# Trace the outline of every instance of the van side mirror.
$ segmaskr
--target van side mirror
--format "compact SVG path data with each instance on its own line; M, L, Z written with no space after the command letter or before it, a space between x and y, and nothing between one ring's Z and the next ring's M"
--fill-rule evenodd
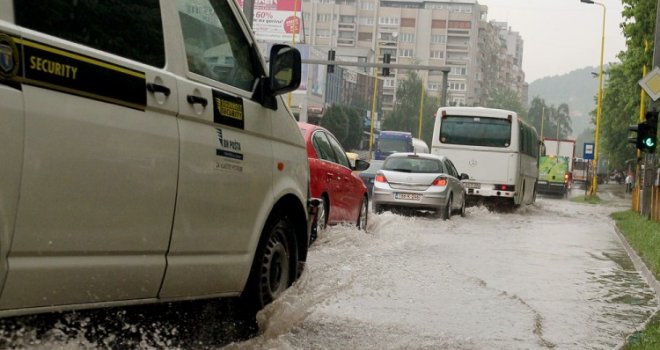
M295 90L299 87L301 80L301 56L298 50L288 45L276 44L271 47L269 59L269 74L268 83L270 92L274 95L280 95Z

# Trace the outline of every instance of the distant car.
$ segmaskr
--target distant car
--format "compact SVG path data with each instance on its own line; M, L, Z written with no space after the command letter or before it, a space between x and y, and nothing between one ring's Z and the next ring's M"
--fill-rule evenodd
M322 199L324 203L319 208L315 219L312 225L312 235L314 239L327 225L342 223L352 223L362 230L366 230L368 215L368 197L366 187L358 175L353 171L361 171L369 168L369 162L359 159L355 159L355 166L352 166L343 148L331 132L324 128L316 125L300 122L298 124L306 143L310 172L310 185L311 197Z
M369 198L371 198L373 189L374 179L378 170L380 170L385 160L371 160L368 168L360 173L359 175L362 180L367 188Z
M376 174L374 182L372 198L374 212L379 213L387 209L399 209L430 210L435 211L436 215L445 220L449 219L455 210L465 217L465 206L466 192L461 180L469 178L467 174L459 174L451 161L446 157L433 154L395 153L387 157L382 167Z

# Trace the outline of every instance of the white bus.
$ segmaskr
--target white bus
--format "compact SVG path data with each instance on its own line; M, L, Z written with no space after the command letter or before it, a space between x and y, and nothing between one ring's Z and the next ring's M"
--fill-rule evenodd
M539 138L535 129L520 119L516 113L511 111L478 107L440 107L437 113L432 140L431 153L447 156L455 165L459 172L466 172L470 178L463 181L468 195L468 202L472 205L479 203L514 206L533 203L535 199L535 190L538 176Z

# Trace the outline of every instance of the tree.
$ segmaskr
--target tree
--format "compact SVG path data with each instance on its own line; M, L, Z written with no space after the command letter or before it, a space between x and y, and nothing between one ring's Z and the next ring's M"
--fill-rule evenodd
M363 123L362 118L358 110L349 106L336 104L329 107L321 120L320 125L329 130L337 139L346 151L358 148L361 141L363 130Z
M345 143L342 144L346 150L351 150L359 148L362 139L363 133L363 128L364 128L362 115L360 113L357 109L349 106L345 106L345 111L348 118L348 125L349 123L348 134Z
M654 40L657 0L622 0L624 7L622 14L625 22L621 24L626 41L626 50L618 54L621 63L611 65L606 72L608 79L603 89L602 109L600 126L599 145L599 155L609 159L611 167L624 168L626 160L632 159L636 157L635 147L627 142L628 125L638 123L639 119L640 97L640 88L637 83L643 76L643 66L652 67L653 44ZM648 111L648 104L644 108Z
M524 118L527 112L523 106L517 93L513 90L504 86L500 86L491 91L490 98L485 107L495 108L508 110L513 111Z
M547 106L544 100L537 96L532 101L527 114L528 120L536 129L541 139L546 138L550 138L567 139L572 132L572 122L568 105L563 102L559 107L551 106Z
M407 131L412 133L414 137L419 137L419 126L420 106L422 90L422 82L418 75L412 70L408 75L407 79L402 81L397 87L396 98L393 111L387 115L382 124L381 128L384 130L392 130ZM424 107L422 110L422 139L430 146L435 119L434 115L440 105L440 101L438 97L428 95L425 90L424 95Z
M321 120L320 125L330 131L340 143L341 143L343 147L349 134L349 121L348 116L343 106L339 105L333 105L327 108L322 119Z

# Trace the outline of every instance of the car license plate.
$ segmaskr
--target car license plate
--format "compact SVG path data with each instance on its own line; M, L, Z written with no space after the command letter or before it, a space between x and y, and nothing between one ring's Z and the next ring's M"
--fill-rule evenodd
M412 193L395 193L395 199L408 200L413 200L418 201L421 199L421 195L420 194Z
M478 189L480 188L480 184L479 183L469 182L464 182L465 187L469 189Z

